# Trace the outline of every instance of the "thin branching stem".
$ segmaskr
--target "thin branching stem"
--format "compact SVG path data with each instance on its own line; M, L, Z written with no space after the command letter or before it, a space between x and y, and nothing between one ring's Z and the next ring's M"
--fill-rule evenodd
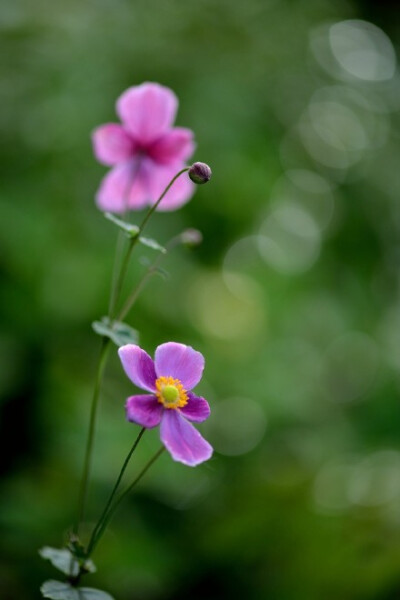
M128 247L126 251L115 287L115 300L113 304L113 312L110 316L111 320L114 320L115 316L115 308L117 305L122 289L132 252L144 230L149 220L167 193L174 183L181 175L189 170L188 166L177 173L172 179L166 187L154 205L149 209L142 222L136 235L130 239Z
M103 338L96 372L95 385L92 398L89 426L83 469L79 493L77 519L72 532L78 535L81 523L84 518L91 465L99 400L102 381L110 343L110 338ZM138 241L140 236L152 215L169 190L180 175L188 171L190 167L186 167L177 173L168 184L156 202L149 210L145 216L139 228L138 234L130 240L127 250L122 262L118 277L113 274L109 308L109 319L114 321L116 308L117 307L128 267L132 251ZM118 262L118 255L113 266L116 270ZM118 250L121 246L117 242L117 254Z
M166 257L166 254L172 250L181 240L181 235L174 236L165 246L166 253L159 253L158 255L148 267L137 284L131 292L117 317L117 321L122 321L128 314L133 306L146 283L157 271L157 269L162 259Z
M165 449L163 445L148 462L138 475L125 491L121 493L114 503L109 509L98 530L96 537L92 539L88 546L87 557L88 559L90 557L101 538L104 532L115 512L123 500L127 497L153 464L159 457Z
M88 547L90 550L91 543L95 538L100 527L110 507L121 482L126 469L133 454L146 430L147 429L143 427L140 431L131 448L125 459L118 477L104 509L92 533L91 539L89 543Z

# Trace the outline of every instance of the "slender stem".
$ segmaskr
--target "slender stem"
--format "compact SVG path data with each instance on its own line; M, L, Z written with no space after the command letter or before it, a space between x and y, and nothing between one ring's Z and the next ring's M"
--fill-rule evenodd
M108 311L108 317L111 318L114 312L117 299L117 283L119 277L117 267L121 260L125 237L123 232L119 230L117 238L117 243L116 247L112 278L111 289ZM128 200L129 194L140 166L140 161L138 161L137 165L128 181L123 197L123 212L122 217L124 221L127 217L128 213Z
M90 551L92 541L94 540L103 520L105 517L111 505L119 486L129 462L131 457L139 443L146 430L147 429L143 427L140 431L131 448L127 456L126 457L116 482L105 507L93 531L88 547L88 551Z
M84 517L88 483L90 473L91 457L93 448L95 428L97 416L98 404L102 380L108 352L110 339L103 337L98 364L92 400L88 435L85 454L84 463L79 495L78 508L78 514L77 521L74 528L74 533L78 534L79 530L80 524Z
M111 320L114 320L114 310L116 305L117 305L124 281L129 264L131 254L150 218L174 183L181 175L189 170L188 166L177 173L172 179L166 187L154 205L148 211L139 227L139 230L135 237L131 238L127 249L115 287L115 295L113 305L113 312L110 316Z
M189 171L190 167L186 167L177 173L172 179L164 190L159 198L154 205L153 205L145 216L140 226L139 233L140 234L142 233L148 221L163 199L176 180L185 172Z
M108 315L110 319L113 313L115 308L116 298L116 288L118 276L118 272L117 268L120 261L124 243L124 236L123 231L119 230L117 238L117 242L116 246L114 262L112 276L110 298L109 297Z
M136 301L139 295L148 279L153 275L162 259L167 255L160 253L149 266L137 284L133 289L131 293L128 297L120 312L117 317L117 321L122 321L126 316L129 312ZM178 244L181 239L181 235L173 237L165 246L167 253Z
M110 314L110 319L113 321L115 318L115 311L122 288L128 267L132 251L138 240L139 232L138 235L130 239L128 247L123 260L115 288L113 307L113 310Z
M110 340L106 338L103 338L97 366L97 370L92 400L89 426L82 477L80 487L78 503L78 516L73 530L77 536L80 524L84 517L88 484L90 473L91 461L94 439L99 397L101 386ZM120 230L117 241L112 276L110 297L108 311L109 319L114 309L114 305L116 301L115 294L115 289L117 281L117 269L123 247L123 235ZM136 169L127 184L124 194L123 207L124 205L124 217L126 216L129 190L132 185L138 169Z
M92 554L95 548L99 542L107 526L119 505L130 493L135 486L142 478L152 465L159 457L165 449L163 445L156 453L148 462L135 479L128 487L125 491L121 493L114 503L110 508L101 525L98 531L96 538L92 540L87 553L87 559Z
M78 535L80 524L84 517L87 492L95 430L99 396L110 340L103 337L101 350L98 365L92 401L90 418L89 431L87 441L82 478L80 488L78 506L78 515L76 523L74 527L74 533ZM114 315L124 281L132 251L145 227L150 218L173 184L177 180L179 176L189 170L188 166L177 173L165 188L161 195L145 216L139 228L139 232L135 237L131 239L124 258L122 262L120 271L118 277L113 277L109 309L109 315L110 320L114 320ZM118 261L116 256L115 269ZM117 244L117 253L120 246Z
M154 267L149 267L133 290L128 298L125 303L120 313L118 315L116 320L121 321L124 319L131 309L145 285L147 281L152 275L154 271Z

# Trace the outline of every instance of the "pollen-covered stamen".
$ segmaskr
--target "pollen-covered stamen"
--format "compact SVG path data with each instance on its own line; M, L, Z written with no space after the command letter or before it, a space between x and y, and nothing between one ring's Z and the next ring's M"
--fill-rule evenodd
M158 399L158 402L162 403L165 408L170 409L174 409L182 407L186 405L188 401L187 394L180 381L171 377L159 377L156 381L156 395Z

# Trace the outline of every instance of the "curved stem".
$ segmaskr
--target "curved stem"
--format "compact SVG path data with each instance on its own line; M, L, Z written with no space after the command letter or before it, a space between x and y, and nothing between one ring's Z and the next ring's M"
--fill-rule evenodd
M136 485L142 478L152 465L159 457L165 449L163 445L156 453L148 462L139 474L127 489L123 492L120 495L114 503L109 509L107 514L103 520L102 524L99 528L97 535L93 540L88 550L87 555L88 559L92 553L99 542L107 526L119 505L130 493Z
M84 517L87 492L95 430L99 396L110 340L103 337L102 346L99 359L92 401L89 429L86 448L82 478L80 488L78 506L78 516L73 530L76 535L79 531L80 524ZM145 216L139 228L139 232L135 237L131 239L126 253L122 263L118 277L113 278L112 288L109 309L109 319L114 321L114 316L121 292L132 251L145 227L150 218L173 184L177 180L179 176L188 171L190 167L186 167L177 173L168 184L158 199Z
M172 179L166 187L159 198L154 205L153 205L145 216L139 229L139 235L142 233L148 221L163 199L176 180L185 172L189 171L190 167L186 167L178 172Z
M74 529L74 533L78 535L80 524L83 520L84 516L91 462L91 457L93 448L95 428L97 416L98 404L102 380L108 352L110 340L107 338L102 338L102 344L98 364L92 400L90 416L89 429L86 446L83 470L79 493L78 508L78 517Z
M88 552L90 552L92 544L95 538L104 518L105 518L114 498L124 474L129 462L131 457L139 443L146 430L147 429L143 427L140 431L137 437L134 442L132 447L126 457L116 482L105 507L92 533L91 538L88 545Z
M78 504L78 513L76 522L73 529L74 533L78 535L80 524L84 517L89 477L90 475L91 459L93 447L98 406L101 386L110 340L109 338L103 338L98 362L94 389L92 398L89 427L85 453L83 470L79 493ZM117 268L122 250L123 238L122 232L118 233L116 249L112 275L111 288L108 311L109 319L114 309L115 299L115 289L117 281ZM129 190L135 178L137 170L135 170L126 187L124 194L124 216L126 215L127 209L127 203Z
M129 312L136 301L139 295L148 279L153 275L163 258L165 258L166 254L162 254L160 253L148 267L137 284L133 289L131 293L128 297L120 312L117 317L117 321L122 321L126 316ZM181 235L173 237L165 246L167 253L177 245L181 239Z
M175 175L166 187L154 205L149 209L142 222L136 235L131 239L124 258L122 264L115 288L115 295L113 305L113 314L109 314L112 321L115 317L114 313L116 305L117 305L124 281L129 264L131 254L150 218L174 183L181 175L189 170L189 167L185 167Z

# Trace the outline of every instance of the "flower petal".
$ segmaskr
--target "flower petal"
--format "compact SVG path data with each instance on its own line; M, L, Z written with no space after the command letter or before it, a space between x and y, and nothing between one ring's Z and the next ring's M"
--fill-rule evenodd
M134 209L140 209L147 205L149 196L149 190L146 175L143 169L138 164L137 160L132 160L115 166L103 179L96 196L97 205L101 210L119 213L125 212L127 208Z
M153 428L160 424L163 411L163 406L158 401L156 396L150 395L136 395L128 398L125 405L126 411L126 416L127 420L147 428Z
M177 173L186 166L182 163L177 163L167 166L152 162L150 168L148 181L149 181L150 198L151 204L154 204ZM170 211L179 208L187 202L193 194L195 186L190 180L187 173L183 173L179 177L173 184L162 200L157 210L160 211Z
M175 461L181 462L189 466L195 466L207 460L212 456L213 450L211 446L190 423L185 420L176 409L166 409L163 413L161 422L160 433L161 440Z
M201 378L204 367L204 358L202 354L191 347L183 344L173 342L169 342L158 346L155 352L155 369L158 377L172 377L180 380L185 390L190 390L197 385Z
M128 202L128 208L131 210L139 210L148 205L150 196L148 175L148 171L146 168L145 159L141 159L137 166L137 170L133 180L132 186L130 190Z
M163 164L168 164L186 161L193 153L195 149L195 144L193 139L194 135L191 130L178 127L167 131L167 133L150 145L147 151L150 157L154 159L157 162Z
M148 354L137 345L128 344L119 348L118 353L126 374L137 387L151 391L155 391L155 386L156 374L153 360Z
M179 409L183 416L191 421L198 422L204 421L209 417L210 413L210 408L208 402L202 397L197 396L190 392L187 393L188 399L188 403L183 407Z
M178 101L173 91L168 88L155 83L144 83L138 86L131 87L122 94L117 101L116 111L123 123L139 144L146 145L152 142L166 133L174 121L178 105Z
M111 166L128 160L133 154L135 147L133 140L127 131L119 124L108 123L95 129L92 135L93 149L97 160L106 165Z

